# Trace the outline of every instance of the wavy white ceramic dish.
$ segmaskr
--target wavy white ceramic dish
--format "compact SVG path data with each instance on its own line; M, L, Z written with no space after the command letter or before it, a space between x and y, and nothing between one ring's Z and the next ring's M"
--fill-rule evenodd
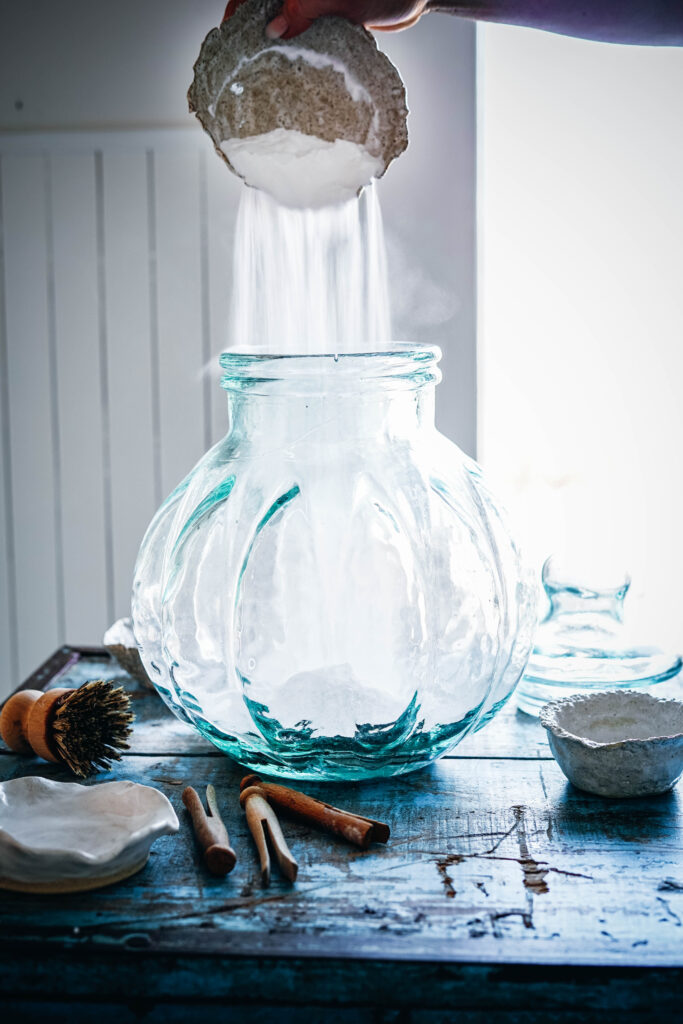
M178 819L168 799L156 789L127 781L112 782L89 786L57 782L40 777L24 777L0 784L0 888L31 892L76 892L108 885L134 874L145 865L152 844L158 837L178 830Z
M547 731L550 748L565 775L578 788L607 797L634 797L660 794L672 789L683 771L683 701L657 698L647 693L625 690L617 690L575 696L549 703L541 710L540 721Z

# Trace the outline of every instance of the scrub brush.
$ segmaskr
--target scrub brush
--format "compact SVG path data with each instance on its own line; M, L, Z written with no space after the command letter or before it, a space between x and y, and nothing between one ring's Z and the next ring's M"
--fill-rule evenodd
M127 749L133 718L129 697L122 689L106 681L90 681L77 689L54 689L45 693L35 690L21 690L8 699L0 714L0 735L9 748L16 753L34 753L47 761L66 764L76 776L85 777L101 769L108 769L112 760L121 760L121 751Z

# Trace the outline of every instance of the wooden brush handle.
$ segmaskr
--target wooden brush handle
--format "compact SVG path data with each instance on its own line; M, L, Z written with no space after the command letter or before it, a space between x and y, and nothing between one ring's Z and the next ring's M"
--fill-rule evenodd
M28 689L17 693L7 699L0 713L0 735L5 743L13 752L21 754L32 754L32 748L28 740L27 731L28 716L36 701L42 696L42 692Z
M61 760L54 746L52 738L52 724L57 707L63 697L73 691L66 689L54 689L45 693L35 690L26 690L18 692L8 699L0 714L0 735L9 748L16 753L28 754L32 752L50 762L57 763Z

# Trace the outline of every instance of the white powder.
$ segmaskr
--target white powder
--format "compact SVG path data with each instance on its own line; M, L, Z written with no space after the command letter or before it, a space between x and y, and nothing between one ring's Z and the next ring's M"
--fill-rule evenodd
M331 142L293 130L279 128L267 133L240 139L234 138L223 142L221 148L238 174L250 185L268 193L284 206L298 208L314 208L341 203L353 198L383 170L383 160L373 156L362 146L347 140L338 139Z
M319 209L291 209L279 204L262 191L244 188L238 216L234 250L231 346L238 349L253 346L275 353L304 353L370 351L387 346L391 339L387 270L381 213L375 189L372 185L357 199Z

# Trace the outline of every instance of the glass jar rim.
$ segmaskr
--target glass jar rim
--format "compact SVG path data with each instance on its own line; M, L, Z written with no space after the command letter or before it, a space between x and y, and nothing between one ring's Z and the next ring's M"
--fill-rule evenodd
M415 343L391 343L385 347L364 351L332 353L275 353L252 347L227 350L220 355L220 365L225 372L221 378L221 386L228 391L259 391L261 387L271 391L270 386L279 382L309 391L338 390L346 385L359 388L385 385L392 388L412 389L441 381L441 372L437 365L442 355L439 346Z

